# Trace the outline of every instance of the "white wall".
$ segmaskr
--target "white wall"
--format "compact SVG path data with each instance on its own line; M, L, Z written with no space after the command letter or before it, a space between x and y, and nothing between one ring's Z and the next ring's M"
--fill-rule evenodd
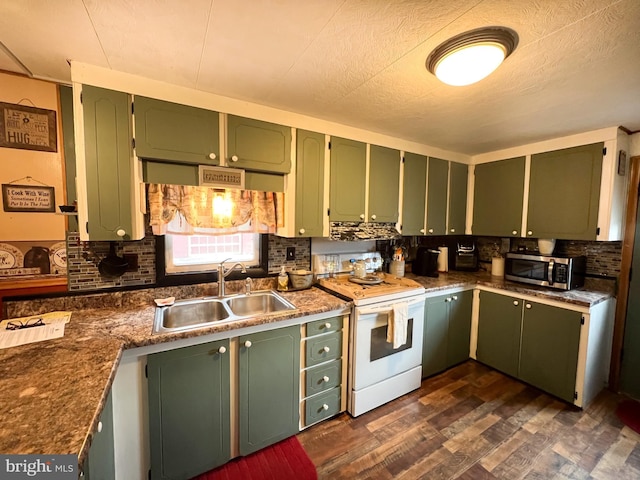
M631 157L640 155L640 132L634 134L629 137L629 156Z

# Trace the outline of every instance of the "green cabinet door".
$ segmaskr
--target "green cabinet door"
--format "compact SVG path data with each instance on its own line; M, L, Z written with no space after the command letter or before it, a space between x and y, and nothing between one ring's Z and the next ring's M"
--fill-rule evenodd
M445 160L429 157L428 161L427 204L427 216L426 223L428 235L446 235L447 194L448 186L448 176L449 162Z
M330 146L330 221L365 221L365 196L366 174L366 144L364 143L332 136Z
M525 305L522 327L522 338L519 377L524 381L573 404L576 384L576 378L582 314L574 311L527 301Z
M500 236L505 237L520 236L522 223L525 163L525 157L519 157L511 159L475 165L474 199L472 231L474 235Z
M473 297L473 290L455 293L450 295L451 299L449 303L448 327L447 352L447 369L470 358L470 342L472 311Z
M532 155L531 162L527 224L527 236L538 238L553 238L583 240L596 240L604 143L597 143L589 145Z
M295 223L296 237L323 237L324 203L324 189L325 135L302 130L297 130L296 165L296 188L295 211Z
M394 223L398 222L399 210L400 151L380 146L371 145L370 150L369 189L369 206L368 211L369 217L368 221L375 222L387 222Z
M137 156L141 158L166 160L180 163L218 165L220 156L219 141L219 112L149 98L135 96L134 105L135 133L135 147Z
M247 455L299 432L299 408L300 392L299 387L300 365L300 326L293 326L239 337L239 447L241 455Z
M227 115L227 166L255 171L285 174L291 171L291 146L292 136L290 127L262 121L231 115Z
M112 396L110 392L100 416L98 430L94 434L87 459L84 468L84 478L94 480L113 480L115 476L114 449L113 407L112 402Z
M465 164L454 162L450 162L449 167L449 208L447 234L460 235L465 234L467 195L468 166Z
M426 299L425 322L423 336L422 369L422 378L441 372L447 368L447 349L449 322L448 318L450 297L449 295L445 295Z
M133 199L132 184L133 167L132 132L130 118L131 104L129 94L83 85L82 90L82 99L84 123L88 221L86 226L79 226L87 229L90 240L132 240L131 234L133 230L132 203ZM124 231L124 236L117 235L117 231Z
M425 224L426 189L427 169L427 157L421 155L410 153L405 153L404 158L403 192L402 213L402 234L406 236L409 235L425 235Z
M228 339L149 355L148 360L149 424L152 479L183 479L190 478L227 462L230 458L230 368Z
M477 360L505 373L517 377L518 373L522 312L522 301L517 298L481 291L480 296L477 349L476 356Z

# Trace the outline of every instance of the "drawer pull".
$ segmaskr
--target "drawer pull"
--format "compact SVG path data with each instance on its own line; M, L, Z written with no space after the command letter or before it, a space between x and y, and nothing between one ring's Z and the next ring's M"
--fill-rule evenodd
M226 347L222 346L218 349L218 353L220 354L224 354L226 351Z
M302 229L299 229L299 234L301 234L301 235L305 233L305 229L304 228L300 228Z
M331 323L327 322L324 325L324 326L326 329L330 329L331 327Z
M457 301L458 299L459 298L455 295L453 296L452 297L453 301Z
M528 303L524 306L528 309L531 309L532 307L532 305Z
M513 230L512 233L512 235L517 235L518 231L517 233L517 230Z
M209 159L214 160L217 158L217 157L215 153L211 153L208 155Z
M248 341L245 341L244 345L246 348L250 348L252 346L252 342L250 340L246 340Z
M229 159L233 162L237 162L239 159L237 155L234 155Z
M100 421L99 420L97 427L97 431L98 433L102 432L103 426L102 422Z
M327 383L330 381L330 378L327 376L323 376L323 380L326 384Z
M322 410L327 411L329 408L330 407L326 404L323 404L322 406Z
M514 300L513 303L517 308L518 305L518 301L516 300Z
M329 346L325 346L323 349L324 352L328 353L330 352L330 348Z

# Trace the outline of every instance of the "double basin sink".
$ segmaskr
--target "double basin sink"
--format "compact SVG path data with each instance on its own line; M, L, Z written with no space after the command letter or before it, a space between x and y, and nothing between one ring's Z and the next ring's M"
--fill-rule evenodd
M229 322L281 311L294 310L296 307L275 292L269 290L220 298L214 297L208 297L178 301L169 306L157 307L154 321L153 334L190 330L207 327L218 322Z

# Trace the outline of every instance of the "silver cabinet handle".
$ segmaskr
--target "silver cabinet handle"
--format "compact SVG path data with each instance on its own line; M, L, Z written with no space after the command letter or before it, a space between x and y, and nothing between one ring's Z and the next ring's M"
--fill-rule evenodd
M244 342L244 346L247 348L250 348L252 346L252 342L249 340L248 340Z

